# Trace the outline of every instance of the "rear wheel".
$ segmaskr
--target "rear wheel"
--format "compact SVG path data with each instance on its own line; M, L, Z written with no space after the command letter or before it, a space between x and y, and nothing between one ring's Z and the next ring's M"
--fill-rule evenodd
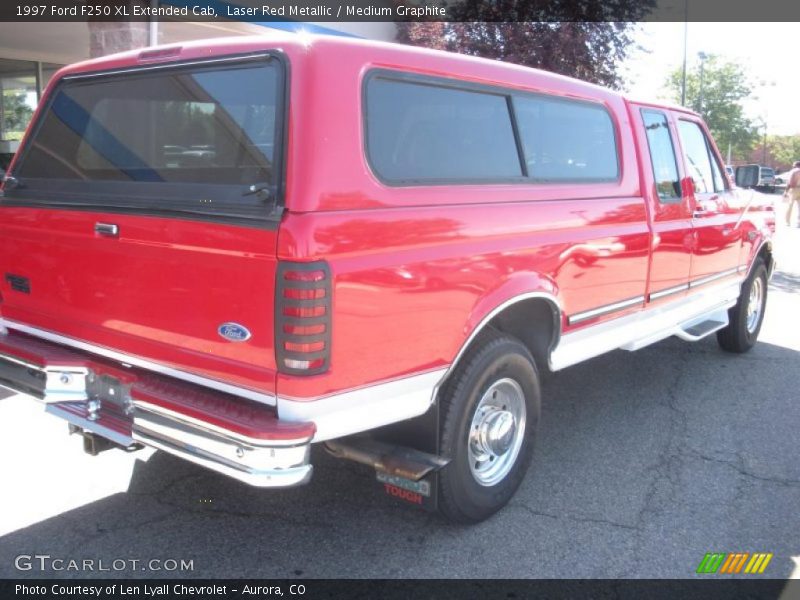
M523 479L531 460L540 409L540 391L538 375L534 361L526 347L516 338L493 331L482 335L458 366L440 395L441 427L441 453L452 460L440 473L440 512L450 520L463 523L472 523L484 520L508 503Z
M767 297L767 270L763 260L757 258L758 262L753 267L750 275L742 286L740 296L736 305L729 310L729 325L717 332L717 339L721 348L729 352L740 353L746 352L754 346L757 340L763 321Z

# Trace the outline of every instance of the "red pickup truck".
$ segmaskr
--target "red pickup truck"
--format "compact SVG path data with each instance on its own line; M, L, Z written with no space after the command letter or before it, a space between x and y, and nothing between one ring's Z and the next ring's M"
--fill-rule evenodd
M760 194L733 187L701 117L687 110L630 101L616 92L545 72L441 52L358 40L291 36L230 39L129 52L67 67L54 77L5 180L0 205L0 383L36 398L83 436L86 449L154 447L256 486L277 487L302 484L311 477L310 447L318 442L336 456L370 465L388 494L438 509L449 519L468 523L486 518L510 500L531 461L540 407L540 372L558 370L615 349L635 350L673 335L692 342L715 332L723 350L743 353L755 344L764 314L775 216Z

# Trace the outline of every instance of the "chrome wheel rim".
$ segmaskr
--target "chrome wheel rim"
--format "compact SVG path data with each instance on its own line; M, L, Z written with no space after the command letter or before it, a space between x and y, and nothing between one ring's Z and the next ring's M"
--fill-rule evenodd
M526 422L526 406L524 393L520 385L513 379L505 378L497 381L488 388L479 401L472 419L468 435L468 459L471 472L477 483L484 486L492 486L503 480L513 468L522 446Z
M751 334L756 330L761 316L763 299L763 284L761 278L755 278L752 283L747 307L746 322L747 331Z

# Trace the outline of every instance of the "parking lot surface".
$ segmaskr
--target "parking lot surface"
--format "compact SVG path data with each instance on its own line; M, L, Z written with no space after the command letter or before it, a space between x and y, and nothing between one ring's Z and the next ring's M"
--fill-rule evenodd
M455 526L384 497L370 470L315 452L315 476L307 487L279 491L254 489L161 453L106 452L95 458L83 454L79 438L67 436L66 427L29 398L0 393L0 577L178 576L183 577L444 577L469 578L592 577L691 577L706 552L770 552L775 554L764 576L788 578L798 567L800 552L800 392L800 229L779 231L779 269L772 282L761 342L748 355L736 356L720 352L713 337L691 345L673 338L634 353L615 352L555 374L545 382L543 412L534 465L510 506L489 520L473 527ZM70 560L190 560L193 569L170 571L128 566L118 572L17 570L14 557L37 554Z

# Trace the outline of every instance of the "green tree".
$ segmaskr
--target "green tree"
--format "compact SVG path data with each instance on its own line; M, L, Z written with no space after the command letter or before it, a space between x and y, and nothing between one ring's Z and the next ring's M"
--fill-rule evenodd
M453 22L398 23L398 40L409 44L498 60L546 70L618 89L623 84L617 69L627 55L636 21L642 19L655 5L655 0L616 0L612 2L597 0L461 0L449 4L449 14Z
M7 91L3 93L2 103L4 122L4 130L1 135L8 140L12 137L16 140L25 130L32 117L33 110L26 102L26 94L17 92ZM14 136L9 134L17 134Z
M794 162L800 159L800 135L795 135L786 136L768 136L768 151L772 158L776 167L781 171L789 169Z
M721 61L717 56L710 55L704 62L702 69L702 91L701 87L701 69L700 64L687 71L686 82L686 102L687 106L702 115L710 129L724 157L730 147L733 160L746 158L758 140L758 125L744 115L742 101L750 95L751 91L745 71L735 63ZM668 76L666 86L674 102L679 103L681 98L682 69L678 68Z

